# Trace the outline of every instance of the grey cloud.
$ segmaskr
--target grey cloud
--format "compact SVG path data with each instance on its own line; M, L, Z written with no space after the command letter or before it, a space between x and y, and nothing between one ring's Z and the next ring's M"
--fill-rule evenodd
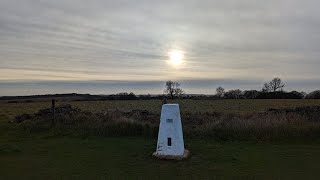
M219 1L204 0L200 1L192 0L179 1L121 0L114 1L108 0L59 0L55 1L43 0L36 1L30 0L1 0L0 5L0 69L47 71L54 72L70 72L106 76L128 75L130 81L130 74L145 77L169 78L178 79L184 79L219 78L223 77L254 82L272 78L274 76L281 76L286 79L299 82L302 78L317 81L320 74L318 70L320 50L320 13L318 9L320 3L315 0L302 1L298 0L242 1L235 0ZM167 51L175 48L185 51L186 67L175 70L166 65ZM219 72L221 77L215 77L214 72ZM201 77L191 77L197 72ZM233 72L233 74L222 74L225 72Z

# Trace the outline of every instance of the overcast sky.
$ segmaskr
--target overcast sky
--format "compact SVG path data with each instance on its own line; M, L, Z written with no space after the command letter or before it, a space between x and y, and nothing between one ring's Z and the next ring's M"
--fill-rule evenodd
M89 0L0 0L0 95L10 95L9 85L13 83L20 83L20 91L14 94L26 94L23 83L40 82L83 81L87 82L99 80L117 82L160 82L170 79L188 82L200 82L213 83L209 86L198 87L194 86L191 93L202 92L209 92L211 88L221 85L236 88L261 88L263 82L267 81L277 76L281 77L287 84L288 89L293 89L309 91L320 85L320 20L319 1L315 0L251 0L215 0L183 0L179 1L167 0L156 1L148 0ZM168 63L168 51L178 50L184 53L183 63L177 67ZM151 93L163 93L161 90L151 90ZM94 87L87 90L94 93ZM62 92L60 88L56 93ZM132 83L128 83L128 89Z

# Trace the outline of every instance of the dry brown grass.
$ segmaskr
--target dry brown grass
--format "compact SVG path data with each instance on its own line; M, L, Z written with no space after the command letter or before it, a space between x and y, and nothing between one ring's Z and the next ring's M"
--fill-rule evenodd
M247 114L263 112L271 108L277 109L286 108L292 108L308 106L320 106L320 100L314 99L300 99L296 100L292 99L280 99L272 100L266 99L262 100L258 99L248 100L241 99L241 100L232 99L228 100L190 100L179 100L169 101L169 103L179 103L181 112L184 113L214 113L216 112L230 114L228 113L237 114ZM67 103L84 111L89 111L95 113L119 110L119 111L128 112L136 109L141 110L146 110L156 114L160 114L162 102L161 100L127 100L105 101L70 101L63 99L59 99L56 105L59 105ZM13 119L16 115L24 113L34 113L41 109L47 108L51 106L51 101L44 101L27 103L23 102L19 103L7 103L7 101L0 101L0 116L2 115Z
M210 112L202 113L182 113L184 136L191 137L212 138L220 140L276 140L280 139L315 138L320 137L320 117L314 116L320 109L320 107L312 107L310 108L300 108L285 110L268 111L260 113L243 114L209 113ZM125 112L117 110L109 111L102 113L94 113L77 109L69 112L57 113L54 125L51 124L51 115L38 113L33 115L27 120L19 124L25 129L32 132L37 131L46 131L52 129L62 132L72 131L72 133L76 133L84 135L111 136L149 136L156 137L160 117L159 114L154 113L144 110L136 110Z

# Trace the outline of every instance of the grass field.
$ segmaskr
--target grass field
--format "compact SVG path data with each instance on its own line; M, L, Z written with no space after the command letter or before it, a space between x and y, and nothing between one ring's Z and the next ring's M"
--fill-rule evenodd
M151 153L155 150L156 140L129 137L125 138L85 138L87 139L64 137L51 137L44 138L34 137L21 140L19 139L8 141L1 139L0 154L0 169L1 179L103 179L107 178L120 179L181 179L190 178L195 179L213 177L225 179L227 178L246 179L318 179L320 176L320 169L319 165L320 157L320 143L274 144L261 144L229 142L225 143L210 141L196 140L186 141L187 148L193 153L190 159L179 162L158 160L151 157Z
M232 141L216 141L210 138L199 138L185 139L186 148L190 150L193 155L188 159L180 162L159 160L152 158L151 153L156 149L156 139L141 137L112 137L76 136L68 134L57 134L53 132L29 133L14 124L9 124L8 120L18 114L35 112L40 109L50 107L50 102L14 103L0 102L0 179L136 179L197 179L201 178L222 179L320 179L320 141L316 140L272 142ZM264 111L270 108L289 108L305 106L320 105L320 100L223 100L215 101L179 100L182 112L217 112L246 114L256 112ZM57 104L68 103L85 110L96 112L118 109L124 111L129 111L135 109L141 109L156 113L160 112L161 101L151 100L153 101L108 101L86 102L59 102Z
M280 108L290 108L306 106L320 106L320 100L308 99L302 100L300 99L296 100L292 99L276 100L263 100L257 99L255 100L182 100L168 101L170 102L179 103L180 107L182 113L187 112L193 113L198 112L220 112L227 113L244 114L256 112L261 112L271 108L279 109ZM162 102L161 100L135 100L101 101L67 101L59 100L56 105L68 103L83 110L87 110L93 112L99 112L117 109L123 111L128 111L136 109L145 110L156 113L160 113ZM36 112L40 109L47 108L51 106L51 101L45 101L26 103L7 103L7 101L2 101L0 104L0 114L7 116L11 118L18 114L25 113L32 113Z

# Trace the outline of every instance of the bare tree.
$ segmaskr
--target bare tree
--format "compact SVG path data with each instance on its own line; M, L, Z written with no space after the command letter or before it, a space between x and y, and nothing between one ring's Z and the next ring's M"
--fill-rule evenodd
M277 77L273 79L268 83L265 83L263 88L262 91L265 92L275 92L280 90L281 92L285 86L285 85L280 78Z
M182 89L180 88L180 84L177 82L176 82L169 80L168 82L167 80L165 87L166 85L165 92L166 93L171 97L169 98L174 99L176 97L182 97L180 96L184 94L184 93Z
M216 90L216 95L220 98L222 98L224 96L225 92L224 87L223 89L220 85Z
M184 91L180 88L176 88L175 93L175 97L180 98L181 98L181 97L184 93Z
M280 78L277 77L273 79L269 84L272 91L275 92L278 90L282 91L285 85Z
M165 93L167 93L171 98L172 100L174 97L174 93L176 84L174 83L176 82L174 82L170 80L166 82L166 86Z
M271 90L270 85L267 83L265 83L262 89L262 92L270 92Z

